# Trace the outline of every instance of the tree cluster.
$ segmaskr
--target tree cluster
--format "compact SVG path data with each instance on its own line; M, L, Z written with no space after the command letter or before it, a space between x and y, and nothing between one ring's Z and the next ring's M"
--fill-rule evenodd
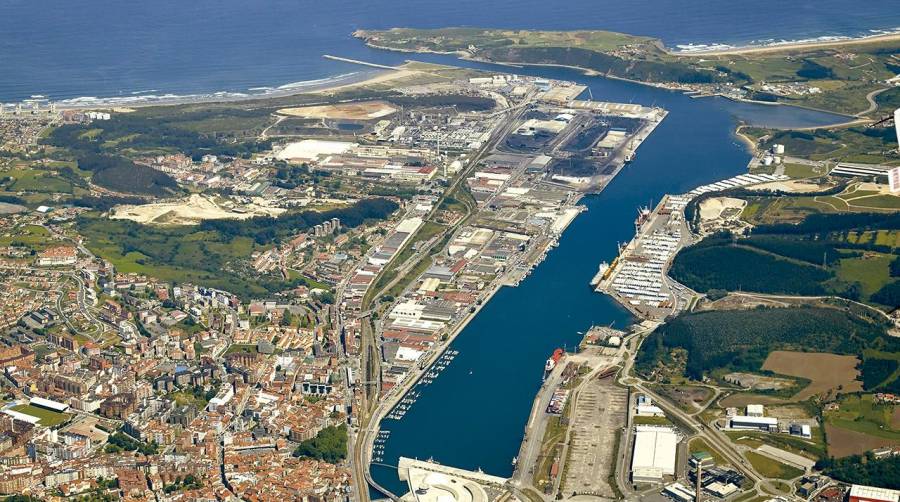
M322 429L314 438L301 442L292 454L296 457L320 460L334 464L339 462L346 458L347 450L348 436L346 426L342 425L337 427L331 426Z

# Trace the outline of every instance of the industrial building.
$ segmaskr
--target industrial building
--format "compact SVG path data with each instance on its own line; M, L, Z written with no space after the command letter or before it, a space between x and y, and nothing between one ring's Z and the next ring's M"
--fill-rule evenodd
M729 424L731 429L756 430L760 430L770 432L778 432L778 419L774 417L748 416L741 416L739 415L731 417Z
M811 426L808 424L800 424L794 423L789 426L789 434L794 435L800 436L804 438L811 438Z
M787 175L771 174L744 174L706 185L700 186L689 192L689 195L695 196L710 192L717 192L739 187L776 181L784 181L789 179Z
M839 163L836 167L831 170L829 174L833 176L860 177L874 177L879 179L879 181L885 181L892 166L879 165L875 164L843 163Z
M861 485L852 485L849 495L849 502L896 502L900 501L900 491Z
M689 488L678 482L669 484L665 487L662 493L667 496L679 502L693 502L695 499L695 493Z
M670 428L653 426L636 426L634 440L634 449L631 468L633 483L655 483L662 482L664 476L671 476L675 475L676 452L678 440L676 433Z

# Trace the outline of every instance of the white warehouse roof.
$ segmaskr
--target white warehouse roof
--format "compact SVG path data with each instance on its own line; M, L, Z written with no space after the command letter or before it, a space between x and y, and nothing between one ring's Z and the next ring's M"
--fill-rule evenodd
M277 153L275 157L280 160L314 160L320 155L331 155L344 153L358 145L354 143L337 141L315 140L302 140L302 141L290 143Z
M37 424L41 419L38 417L26 414L10 409L3 409L1 412L16 419L22 421L33 424Z
M880 488L862 485L852 485L849 496L852 498L855 497L868 500L876 500L890 502L898 502L900 499L900 491L893 490L884 488Z
M423 224L423 219L419 217L414 217L403 220L399 223L396 228L396 232L413 233Z
M633 478L637 480L661 480L664 475L674 475L676 458L677 436L672 429L666 427L636 426L632 464Z

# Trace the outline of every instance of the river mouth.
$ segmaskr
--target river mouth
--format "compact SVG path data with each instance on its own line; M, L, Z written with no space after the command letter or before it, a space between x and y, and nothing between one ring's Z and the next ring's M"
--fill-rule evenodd
M633 223L639 206L653 206L665 193L684 193L700 185L744 173L751 155L733 133L739 122L790 127L811 127L833 123L835 115L792 107L737 103L719 98L692 98L680 93L622 81L587 76L570 69L533 67L511 70L520 73L576 82L590 86L594 99L661 107L670 113L638 149L636 158L599 194L586 196L581 202L588 210L579 215L560 238L558 247L516 288L502 288L449 346L459 354L428 386L415 389L420 394L400 420L384 420L380 428L389 432L378 448L379 461L370 468L375 481L398 495L407 492L395 469L399 456L434 460L443 464L505 477L513 473L512 459L518 453L531 405L540 386L544 362L556 347L573 348L592 325L626 328L632 320L629 313L607 296L594 293L588 285L600 262L614 259L618 243L630 240L634 233ZM510 68L465 61L462 65L509 73ZM427 57L428 61L449 64L453 58Z

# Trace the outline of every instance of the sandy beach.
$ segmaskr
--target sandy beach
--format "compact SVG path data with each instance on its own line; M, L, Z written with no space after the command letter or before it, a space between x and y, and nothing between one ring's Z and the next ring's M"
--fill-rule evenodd
M813 49L835 48L886 42L893 42L900 41L900 33L889 33L866 37L835 40L825 40L803 41L756 46L752 46L693 51L689 52L667 51L672 55L682 57L701 57L727 55L743 55L788 52Z
M387 83L407 78L423 72L417 70L399 69L394 70L384 70L377 74L367 79L349 83L336 85L311 91L311 93L322 94L331 93L361 87Z

